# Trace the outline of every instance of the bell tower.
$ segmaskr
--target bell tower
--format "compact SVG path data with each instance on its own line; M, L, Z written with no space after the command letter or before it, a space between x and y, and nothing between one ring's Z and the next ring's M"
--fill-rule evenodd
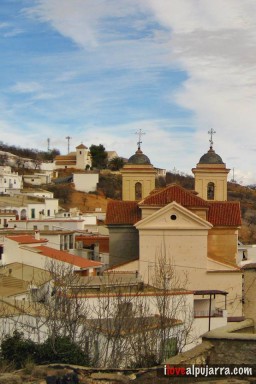
M139 201L148 196L153 189L155 189L155 181L156 171L151 163L149 158L142 152L141 147L141 135L144 134L141 129L136 133L139 135L138 148L134 155L130 157L128 161L121 170L122 178L122 200L127 201Z
M216 154L213 148L213 136L216 132L212 129L208 132L210 135L210 148L207 153L202 156L199 161L196 168L191 169L195 177L195 189L199 196L205 200L212 201L227 201L227 179L230 169L227 169L225 164L220 156Z

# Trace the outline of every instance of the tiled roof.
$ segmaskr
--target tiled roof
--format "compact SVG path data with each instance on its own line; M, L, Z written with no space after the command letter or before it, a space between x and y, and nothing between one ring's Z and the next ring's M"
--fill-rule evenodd
M75 160L76 158L76 154L72 155L74 154L70 154L68 155L59 155L55 157L55 161L57 161L62 160L60 161L69 160Z
M164 206L174 201L181 205L185 207L208 207L208 202L197 196L193 193L184 189L184 188L175 184L171 184L173 185L168 186L160 191L150 195L143 200L139 205L147 205Z
M9 235L11 236L6 236L6 238L10 239L19 243L20 244L28 244L45 243L49 241L46 239L38 239L40 240L35 239L35 237L31 235Z
M131 201L110 201L108 204L107 209L106 220L106 224L134 224L140 220L141 218L141 213L138 206L137 202Z
M56 163L56 165L74 165L76 164L76 160L58 160L54 163Z
M76 147L76 149L88 149L85 145L81 143L81 144Z
M207 221L208 221L215 226L234 226L236 227L241 226L241 219L240 206L239 202L229 202L225 201L221 202L214 202L206 201L192 193L177 185L173 184L150 195L140 202L138 207L137 202L127 201L112 201L108 203L106 220L106 224L134 224L141 219L141 214L139 206L157 206L162 207L174 201L186 208L204 208L208 209L208 214Z
M44 255L53 259L68 263L77 266L81 268L94 268L101 267L102 263L83 258L79 256L73 255L67 252L54 249L49 247L43 246L39 246L31 249L32 251L35 250L40 251L40 253Z
M230 202L224 201L226 202L209 202L209 204L208 221L215 226L241 226L241 215L240 206L239 202Z

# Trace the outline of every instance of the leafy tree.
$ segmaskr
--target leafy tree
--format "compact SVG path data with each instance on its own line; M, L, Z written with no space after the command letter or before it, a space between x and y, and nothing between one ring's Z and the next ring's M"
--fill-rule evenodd
M117 157L117 156L113 158L109 161L108 167L113 171L117 171L124 167L124 161L122 157Z
M106 168L107 162L107 152L105 151L105 147L101 144L97 145L91 145L89 149L90 149L90 151L92 159L92 166L93 168L102 169Z

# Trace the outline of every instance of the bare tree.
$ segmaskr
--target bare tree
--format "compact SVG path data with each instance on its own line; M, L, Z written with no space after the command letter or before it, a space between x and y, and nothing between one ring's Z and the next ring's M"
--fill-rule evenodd
M158 359L161 364L170 354L181 352L185 346L193 341L191 338L191 334L194 318L192 308L189 307L186 289L188 284L188 275L184 273L183 279L178 275L171 259L167 257L164 247L157 256L152 281L154 287L160 290L153 298L159 314L159 334L160 344L158 354ZM172 327L167 327L166 324L172 324ZM180 319L183 324L178 324Z
M25 302L13 327L20 331L24 330L27 334L32 333L34 340L40 342L50 337L51 345L54 352L56 339L60 336L68 337L72 341L79 345L90 357L92 364L96 366L113 367L126 367L130 366L139 367L156 365L161 363L171 355L181 351L189 343L193 319L186 292L187 276L182 281L177 275L170 259L169 260L162 250L156 258L152 286L148 286L139 281L135 273L131 282L127 279L123 280L122 275L114 274L108 274L97 278L98 286L91 284L93 277L83 278L76 273L72 265L66 266L56 261L49 263L46 268L51 278L45 279L30 301Z

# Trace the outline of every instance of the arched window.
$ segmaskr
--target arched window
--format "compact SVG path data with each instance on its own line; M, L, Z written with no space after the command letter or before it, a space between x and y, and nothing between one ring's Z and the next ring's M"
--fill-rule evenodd
M142 197L142 184L139 182L138 181L135 185L135 200L140 200Z
M207 188L207 199L210 200L214 200L215 190L215 186L213 182L209 182Z

